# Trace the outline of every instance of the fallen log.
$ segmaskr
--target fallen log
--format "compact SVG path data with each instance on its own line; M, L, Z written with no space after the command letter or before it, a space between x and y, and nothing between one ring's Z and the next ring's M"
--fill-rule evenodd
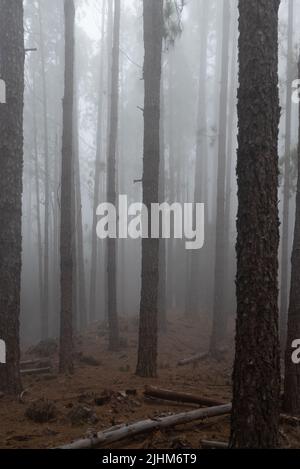
M22 376L29 375L37 375L50 373L52 371L51 367L47 367L43 368L38 368L22 370L20 372Z
M62 446L56 449L90 449L107 445L138 435L160 429L162 429L184 424L194 421L225 415L230 413L232 408L231 404L227 404L220 406L212 407L203 409L199 409L153 420L149 419L108 431L99 432L96 436L89 438L79 440L67 445Z
M177 392L169 390L163 389L158 388L153 386L146 386L145 389L144 394L146 397L150 397L159 399L179 402L186 403L190 403L199 405L204 406L219 406L225 403L209 398L203 397L189 393Z
M203 440L200 442L201 444L202 449L228 449L229 445L228 443L215 441Z
M43 359L39 358L41 359L35 359L22 361L20 362L20 366L21 368L25 368L29 366L34 367L35 365L41 367L47 367L51 366L51 361L48 359Z
M186 403L197 404L203 406L220 406L226 404L220 401L208 398L195 395L190 393L178 392L159 388L152 386L145 386L144 396L154 398L162 401L166 400L173 401L180 403ZM296 427L300 427L300 417L298 417L281 413L280 416L280 423Z
M177 366L184 366L189 364L196 363L207 358L210 355L206 352L204 353L198 354L186 359L181 359L183 360L178 361Z

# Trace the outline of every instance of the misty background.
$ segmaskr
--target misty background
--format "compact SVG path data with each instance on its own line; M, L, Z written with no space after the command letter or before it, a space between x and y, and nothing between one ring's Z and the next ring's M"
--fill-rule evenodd
M220 139L225 133L227 158L226 171L226 212L229 234L226 247L224 310L228 316L228 327L232 327L235 314L235 222L237 205L235 173L237 138L236 95L238 83L237 45L238 35L237 0L226 0L228 11L229 39L224 48L224 26L223 1L187 0L181 15L175 10L170 12L169 23L171 34L164 43L162 85L162 121L165 186L164 200L171 202L195 202L196 151L201 151L202 161L200 202L206 203L206 220L205 247L195 255L198 274L196 278L190 251L186 251L184 240L167 240L166 245L166 294L168 315L191 315L190 295L196 296L194 314L201 315L211 322L213 309L215 250L216 240L217 174ZM49 314L49 337L57 337L59 328L59 243L61 142L62 134L62 106L64 75L64 29L63 2L59 0L37 2L29 0L25 2L25 32L26 48L35 50L27 52L25 75L23 233L23 250L21 336L24 345L41 340L41 315L46 295ZM105 242L98 240L93 229L95 206L106 200L106 173L112 32L112 1L78 0L76 4L76 61L75 65L76 87L75 149L80 169L75 179L77 211L82 207L82 245L76 248L81 251L84 269L76 272L77 292L77 328L81 327L79 314L85 314L88 322L106 320L106 281ZM118 193L128 195L129 203L142 201L143 131L143 41L142 2L138 0L122 0L121 7L119 131L118 135L117 166ZM117 270L118 274L117 293L118 309L120 316L135 317L139 311L141 272L141 241L118 240ZM283 169L286 149L286 106L289 63L293 79L297 78L297 66L299 46L300 1L293 1L294 15L292 37L292 50L288 51L288 2L283 0L280 7L279 62L281 113L279 152ZM294 217L298 107L292 104L290 130L292 159L289 202L290 208L288 254L286 262L290 259ZM228 61L228 77L225 119L220 127L220 96L222 89L222 54L225 50ZM98 188L95 192L95 166L97 154L101 167ZM91 281L95 278L95 318L91 311ZM85 292L85 312L79 306L83 288ZM281 177L280 196L282 214L283 182Z

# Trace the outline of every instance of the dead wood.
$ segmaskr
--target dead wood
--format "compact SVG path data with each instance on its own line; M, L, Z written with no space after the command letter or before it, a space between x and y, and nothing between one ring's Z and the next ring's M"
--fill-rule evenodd
M22 371L20 372L22 376L29 375L37 375L50 373L52 370L52 368L50 367L45 367L43 368L36 368L24 370L20 370Z
M201 440L201 447L204 449L228 449L229 445L229 444L225 442L211 441L205 440Z
M189 358L183 359L179 361L178 360L177 366L184 366L190 364L196 363L207 358L210 355L206 352L199 354L193 356Z
M179 402L186 403L190 403L199 405L204 406L219 406L225 403L220 401L209 398L203 397L189 393L177 392L169 390L159 388L151 386L146 386L144 393L145 396L159 399Z
M149 419L124 426L114 430L100 432L94 437L79 440L67 445L60 447L60 449L89 449L104 446L138 435L150 432L155 430L167 428L195 421L227 414L231 413L231 404L227 404L225 405L219 406L185 412L153 420Z

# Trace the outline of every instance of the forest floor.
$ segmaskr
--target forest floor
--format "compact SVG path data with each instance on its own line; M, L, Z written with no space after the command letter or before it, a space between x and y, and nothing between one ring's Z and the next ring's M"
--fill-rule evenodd
M146 384L175 391L192 393L204 397L208 397L226 403L231 401L231 383L233 348L233 337L231 338L232 348L218 361L210 358L200 361L197 365L177 366L178 360L189 357L199 352L205 351L208 345L209 331L204 321L192 325L182 318L177 318L168 323L168 333L159 338L159 367L157 379L143 379L135 376L138 325L136 319L122 320L121 331L125 349L117 353L107 352L107 332L102 324L95 324L85 335L76 338L76 348L75 373L71 376L60 376L57 371L58 358L55 346L52 354L50 348L33 347L22 356L22 360L43 359L49 354L53 369L50 373L23 376L24 391L19 400L13 400L5 396L0 399L0 448L51 448L83 438L115 425L130 423L195 409L197 405L182 404L146 399L143 393ZM221 416L139 436L110 446L110 448L135 449L135 448L160 449L201 448L201 440L229 441L230 416ZM31 420L28 411L40 399L49 400L52 415L46 423L39 423ZM282 445L300 448L300 427L282 426Z

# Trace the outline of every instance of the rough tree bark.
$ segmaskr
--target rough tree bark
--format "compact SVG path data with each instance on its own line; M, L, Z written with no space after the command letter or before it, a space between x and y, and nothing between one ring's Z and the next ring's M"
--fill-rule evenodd
M163 28L163 0L143 0L144 12L144 42L145 48L144 71L145 92L144 107L144 148L143 171L143 202L151 215L151 204L159 202L159 171L160 149L160 102L161 68ZM142 274L138 352L137 375L145 377L152 377L156 375L157 369L157 339L159 264L159 239L142 239ZM151 220L149 216L149 232L151 232Z
M61 373L73 373L73 332L72 323L73 319L72 308L72 296L73 287L72 283L73 269L72 246L73 225L72 208L73 158L73 121L74 77L74 33L75 9L73 0L65 0L64 4L65 16L65 93L63 103L63 126L62 149L61 199L61 226L60 243L61 265L61 311L59 369Z
M121 9L120 0L115 0L114 4L115 8L114 15L113 41L112 58L111 89L110 116L110 130L108 151L107 178L107 202L116 207L117 200L116 193L116 151L118 131L119 83L119 59L120 37L120 17ZM116 266L117 268L116 252L117 244L115 239L109 238L107 244L107 261L108 311L109 337L109 350L115 350L119 348L119 331L117 305L117 285Z
M262 2L255 0L239 0L240 17L239 22L239 64L238 119L239 125L237 174L238 178L237 259L237 317L236 350L233 378L233 404L230 446L236 448L273 448L278 446L280 395L280 362L278 328L278 255L279 233L278 204L278 128L280 113L278 93L278 16L279 0L266 0Z
M299 122L298 153L298 176L296 202L296 211L292 258L291 286L290 293L290 299L288 319L287 344L286 348L285 363L284 398L284 410L290 414L300 415L300 367L292 362L292 354L294 350L292 347L292 342L300 337L300 119ZM298 68L300 72L300 55ZM300 117L300 105L299 107L299 119Z
M21 0L0 0L0 77L6 84L6 103L0 104L0 201L0 298L0 338L6 342L6 364L0 364L0 390L5 393L16 394L21 391L20 366L19 325L20 306L22 233L21 229L22 221L22 184L23 162L23 110L24 88L24 40L23 17L23 4Z

